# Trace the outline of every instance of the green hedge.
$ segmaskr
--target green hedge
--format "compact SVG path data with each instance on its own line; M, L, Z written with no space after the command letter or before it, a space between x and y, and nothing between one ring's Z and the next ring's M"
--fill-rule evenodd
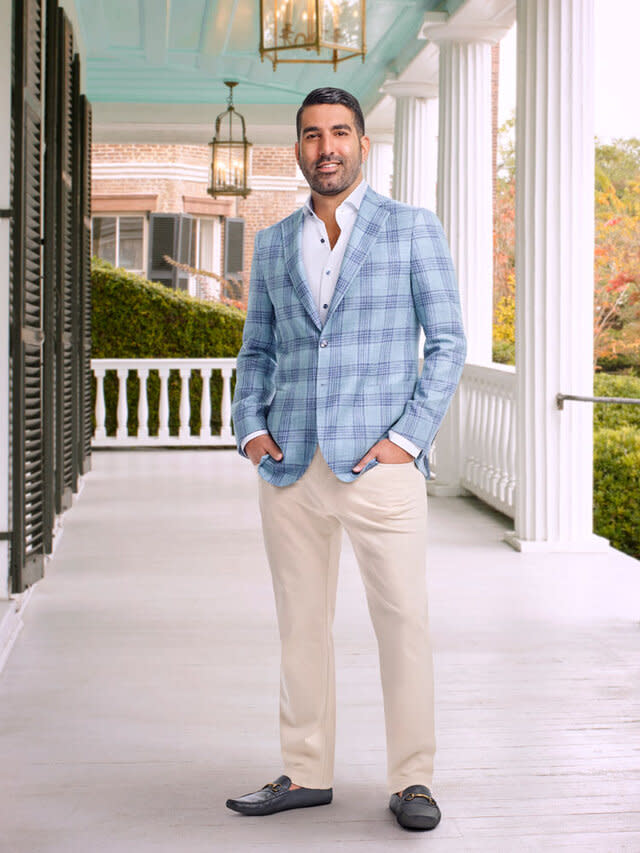
M613 546L639 559L640 557L640 405L619 404L594 404L594 530L597 534L608 538ZM640 378L632 375L596 374L594 378L594 396L640 398Z
M596 404L594 406L594 429L608 428L613 429L626 426L632 427L640 431L640 405L622 404ZM630 375L620 375L596 374L594 378L594 396L640 398L640 378Z
M235 357L240 349L245 315L238 309L221 304L202 301L131 273L94 258L92 264L92 358L210 358ZM117 376L111 370L105 377L106 428L109 435L114 435L116 428ZM169 378L170 434L177 436L179 425L180 378L178 372L172 370ZM157 371L153 371L147 380L150 434L157 433L160 382ZM138 427L137 410L139 395L139 382L136 374L130 373L127 382L129 434L135 435ZM197 434L200 428L201 376L195 373L190 380L191 420L191 434ZM216 370L211 379L212 431L219 432L222 383L221 375Z
M612 546L630 555L640 559L640 490L639 483L640 461L640 431L626 426L619 429L597 429L594 435L594 529L596 533L609 539Z

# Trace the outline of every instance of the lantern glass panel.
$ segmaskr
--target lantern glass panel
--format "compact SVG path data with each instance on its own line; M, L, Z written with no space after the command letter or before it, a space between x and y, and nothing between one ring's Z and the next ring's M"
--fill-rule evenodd
M321 0L320 6L321 16L321 39L322 43L344 49L357 51L361 49L362 41L362 15L361 0Z
M315 0L265 0L264 5L263 30L263 44L266 49L312 46L316 44L316 5Z
M229 143L221 142L214 145L212 169L212 185L215 189L223 192L238 189L242 189L246 186L245 165L245 146L241 143Z

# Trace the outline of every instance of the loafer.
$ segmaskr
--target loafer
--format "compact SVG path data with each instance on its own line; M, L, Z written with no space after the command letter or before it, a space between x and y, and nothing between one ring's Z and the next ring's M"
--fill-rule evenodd
M290 790L292 782L289 776L282 775L273 782L268 783L259 790L234 799L227 799L226 806L230 809L243 814L252 815L267 815L290 809L324 805L332 802L333 788L323 789L299 788Z
M397 793L391 795L389 807L396 816L398 822L404 829L423 830L429 830L435 828L441 819L441 812L428 787L421 785L412 785L403 790L401 798Z

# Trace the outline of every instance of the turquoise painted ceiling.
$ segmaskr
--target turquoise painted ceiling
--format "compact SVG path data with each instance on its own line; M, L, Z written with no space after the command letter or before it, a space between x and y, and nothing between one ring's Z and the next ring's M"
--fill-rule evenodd
M297 104L310 89L323 85L335 85L348 89L359 97L366 112L380 99L379 88L386 79L400 73L427 43L417 37L426 10L453 12L463 0L367 0L367 60L351 59L341 63L336 73L330 66L279 65L274 72L268 59L262 64L259 55L259 0L74 0L86 52L86 84L88 97L94 103L199 104L221 103L225 96L224 79L234 79L240 82L234 94L235 103L271 105Z

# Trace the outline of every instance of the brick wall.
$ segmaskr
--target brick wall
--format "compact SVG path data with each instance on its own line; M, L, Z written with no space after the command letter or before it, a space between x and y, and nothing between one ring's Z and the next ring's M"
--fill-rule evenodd
M93 195L157 195L156 212L184 212L183 196L208 198L207 183L175 177L136 177L127 166L126 174L92 179ZM276 180L269 189L254 189L247 199L237 198L235 215L245 218L244 268L245 298L248 290L255 235L257 231L280 220L297 208L296 190L278 190ZM103 163L115 164L143 163L165 164L179 164L183 166L209 167L211 151L208 145L110 144L100 143L94 145L92 151L93 163L98 166ZM297 174L293 146L255 146L251 150L251 174L256 177L293 178Z

